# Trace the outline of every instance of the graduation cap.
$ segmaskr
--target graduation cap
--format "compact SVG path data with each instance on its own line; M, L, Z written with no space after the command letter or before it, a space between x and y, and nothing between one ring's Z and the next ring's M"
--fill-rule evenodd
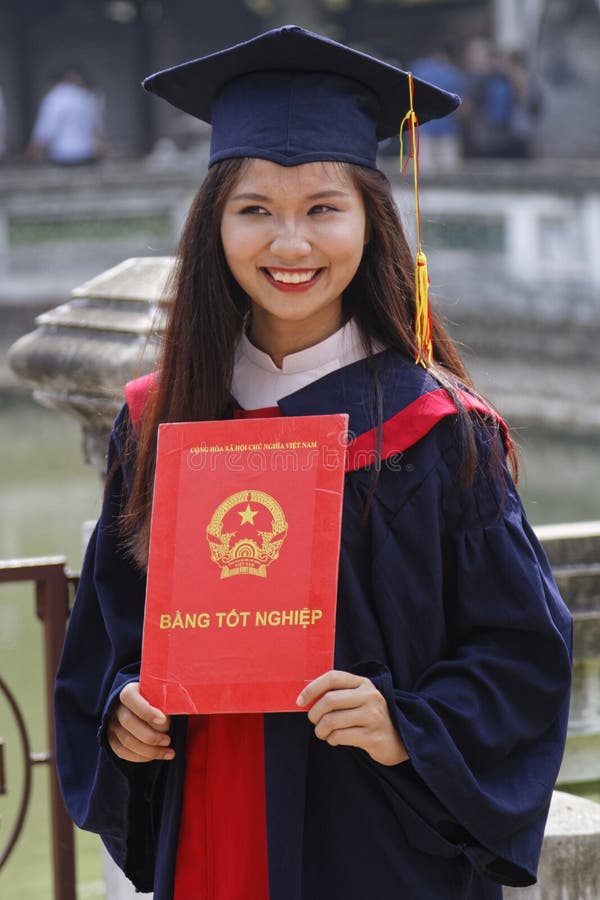
M340 161L376 168L377 142L402 132L408 126L414 168L418 242L415 281L417 362L427 365L433 360L426 260L422 250L418 196L418 142L415 135L417 125L449 114L457 108L461 99L395 66L294 25L287 25L207 56L160 71L144 80L143 87L181 110L212 125L209 166L221 160L237 157L262 158L287 167L317 161Z
M323 160L334 160L374 167L378 142L398 134L401 123L411 105L409 72L294 25L286 25L221 51L166 69L146 78L143 83L145 89L163 98L179 109L213 125L209 165L230 157L259 157L287 166ZM414 111L419 124L453 112L460 103L459 97L414 77Z

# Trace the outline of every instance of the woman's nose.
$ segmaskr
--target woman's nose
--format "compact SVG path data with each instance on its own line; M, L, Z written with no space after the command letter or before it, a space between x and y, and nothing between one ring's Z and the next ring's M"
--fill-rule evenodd
M271 252L280 258L291 261L297 259L303 258L310 254L312 249L311 245L304 230L296 224L291 223L277 229L270 246Z

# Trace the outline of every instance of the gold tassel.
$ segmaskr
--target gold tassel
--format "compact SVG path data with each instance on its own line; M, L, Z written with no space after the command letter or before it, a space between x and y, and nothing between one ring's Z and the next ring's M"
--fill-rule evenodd
M412 74L408 72L408 78L410 107L402 122L400 128L400 167L403 171L403 134L404 126L408 124L411 146L410 157L413 161L414 188L416 216L417 246L415 273L415 320L414 327L416 343L416 348L415 362L426 367L433 362L433 349L429 295L429 280L427 268L427 259L422 249L418 175L419 168L418 149L418 140L416 133L418 122L413 106L413 91L414 87Z
M415 331L417 346L416 362L426 367L433 362L433 349L429 300L429 281L426 257L422 250L419 250L416 257L415 276Z

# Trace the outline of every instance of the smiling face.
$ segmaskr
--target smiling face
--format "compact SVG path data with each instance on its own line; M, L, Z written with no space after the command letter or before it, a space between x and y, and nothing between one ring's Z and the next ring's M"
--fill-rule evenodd
M250 299L252 310L251 339L279 365L283 356L312 345L332 334L342 325L342 293L354 276L361 261L365 240L365 210L361 195L346 172L335 163L317 162L287 168L266 160L256 159L246 165L226 201L221 224L221 236L226 259L233 276Z

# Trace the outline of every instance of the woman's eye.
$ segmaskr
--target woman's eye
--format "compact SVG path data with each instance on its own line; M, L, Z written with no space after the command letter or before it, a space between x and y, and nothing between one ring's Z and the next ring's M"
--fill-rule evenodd
M327 213L328 212L335 212L337 208L323 204L312 206L309 212L310 215Z
M263 207L255 205L253 206L248 206L241 209L240 212L243 215L269 215L268 211Z

